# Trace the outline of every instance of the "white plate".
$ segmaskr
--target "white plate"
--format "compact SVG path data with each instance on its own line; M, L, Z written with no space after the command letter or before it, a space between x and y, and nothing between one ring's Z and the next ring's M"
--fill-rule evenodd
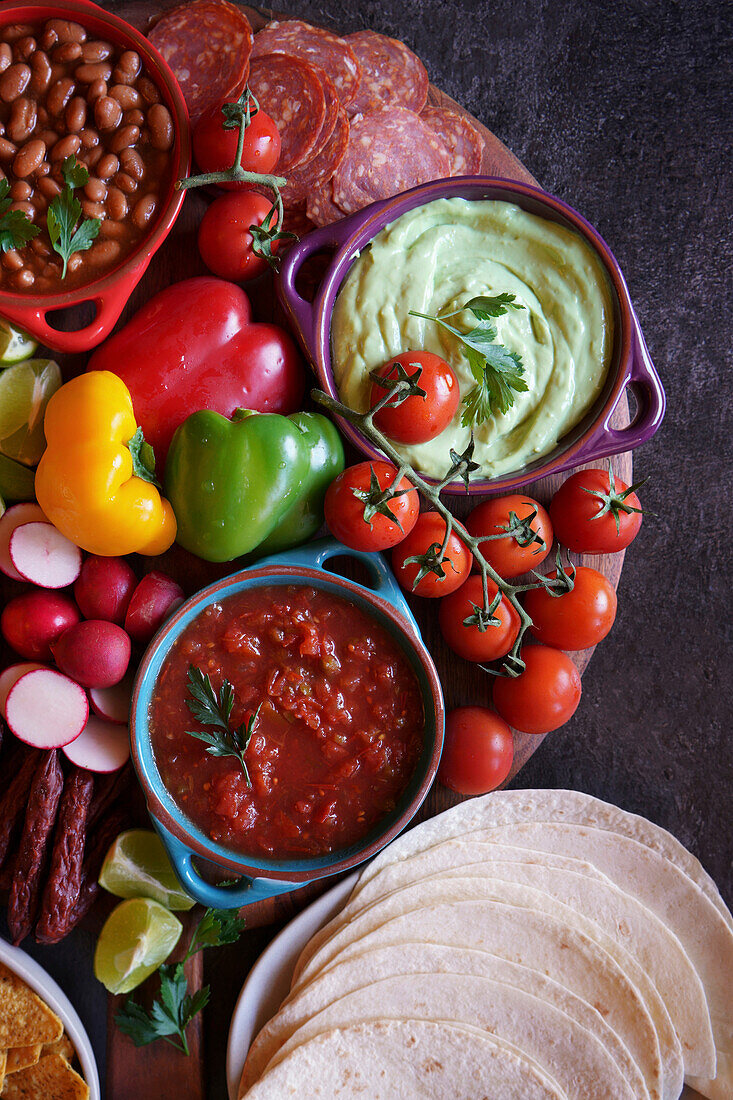
M0 937L0 961L17 974L33 991L37 993L60 1018L77 1054L81 1068L81 1072L89 1087L91 1100L101 1100L100 1086L97 1068L91 1043L79 1016L66 995L59 986L38 963L19 948L11 945Z
M230 1026L227 1050L227 1079L229 1100L237 1100L240 1078L250 1045L261 1028L275 1013L289 991L292 976L298 956L311 937L341 909L358 878L356 871L313 902L281 931L261 955L250 972L237 1001Z

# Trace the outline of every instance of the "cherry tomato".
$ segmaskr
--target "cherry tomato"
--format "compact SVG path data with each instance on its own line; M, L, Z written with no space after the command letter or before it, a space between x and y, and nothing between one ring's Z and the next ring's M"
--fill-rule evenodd
M404 476L396 487L403 494L389 500L385 505L394 519L377 510L368 522L364 519L365 501L354 494L354 490L366 495L371 491L372 473L376 478L380 492L392 485L397 474L397 468L385 461L362 462L346 469L331 483L326 494L324 507L326 523L334 536L351 549L366 551L385 550L401 542L416 524L419 512L419 495Z
M616 592L606 577L594 569L578 565L575 574L573 590L554 597L543 589L530 590L526 595L524 607L533 620L532 633L544 644L571 651L584 649L596 645L609 633L615 619L617 606ZM554 571L549 577L555 578L558 571Z
M444 519L437 512L425 512L420 515L411 532L392 553L392 568L399 583L407 591L423 597L434 598L448 595L462 585L470 573L472 555L454 532L450 535L443 564L444 577L440 577L433 572L428 573L413 587L419 568L417 563L406 563L407 558L429 552L431 547L441 548L447 526Z
M235 282L247 281L263 273L267 268L267 261L252 250L253 239L248 227L254 224L261 225L272 208L272 202L264 196L252 191L221 195L210 204L199 226L198 239L199 252L206 266L217 276ZM275 241L272 249L277 250L279 242Z
M639 498L623 481L614 478L614 486L610 486L609 472L601 469L580 470L565 481L555 494L550 505L550 513L558 541L575 552L595 554L612 553L626 548L637 535L642 523Z
M432 440L442 432L452 420L460 400L458 380L451 366L437 355L424 351L408 351L396 356L378 370L379 376L387 378L395 378L399 375L395 364L400 364L410 376L414 374L417 367L422 368L416 384L425 391L425 397L411 396L395 406L391 401L374 418L376 425L390 438L400 443L417 444ZM371 388L370 405L373 406L386 395L386 390L375 382Z
M447 715L444 748L437 776L439 782L460 794L468 796L482 795L499 787L508 776L512 766L514 753L512 732L507 723L491 710L478 706L466 706L454 710Z
M493 701L498 713L515 729L530 734L544 734L556 729L568 721L578 707L581 694L581 680L576 666L566 654L557 649L542 645L523 647L521 654L527 667L519 677L497 677L494 682Z
M501 626L489 625L484 632L474 625L466 626L464 620L475 613L475 605L483 608L483 589L480 575L471 575L457 591L442 600L439 609L439 623L444 640L455 653L469 661L489 662L505 655L511 649L520 629L520 618L513 606L503 597L492 616L501 620ZM488 578L487 583L490 601L498 591L496 584Z
M530 524L531 528L544 542L544 550L539 542L533 541L523 547L514 535L480 543L481 552L503 579L511 579L537 567L549 553L553 542L553 530L549 515L541 504L528 496L516 494L491 498L478 505L469 515L466 524L469 533L476 537L497 534L511 523L510 513L514 513L521 521L536 511L536 516Z
M206 173L224 171L233 165L237 151L238 129L225 129L223 125L224 119L220 105L204 114L196 125L193 136L193 144L195 159L201 171ZM280 156L281 142L276 124L264 111L260 110L251 117L250 124L245 131L244 144L240 163L243 170L265 174L271 173ZM251 188L252 184L233 182L217 184L225 189L241 191Z

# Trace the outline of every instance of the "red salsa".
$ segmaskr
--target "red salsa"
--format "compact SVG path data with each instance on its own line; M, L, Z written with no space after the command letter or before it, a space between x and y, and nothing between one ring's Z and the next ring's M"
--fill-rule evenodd
M252 588L208 606L181 634L164 661L150 708L150 735L161 780L185 815L214 840L249 855L279 858L315 856L344 848L362 839L377 821L394 808L415 769L423 744L424 712L417 678L400 646L380 624L351 602L305 585ZM254 731L244 757L251 781L250 788L237 758L210 756L205 745L186 731L205 731L187 707L189 665L208 675L217 693L226 678L236 693L230 724L244 723L260 708Z

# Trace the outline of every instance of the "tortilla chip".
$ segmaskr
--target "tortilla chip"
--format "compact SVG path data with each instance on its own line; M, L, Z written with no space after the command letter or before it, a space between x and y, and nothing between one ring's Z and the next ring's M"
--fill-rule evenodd
M0 1051L0 1090L2 1090L4 1081L6 1067L7 1061L7 1051L2 1050L4 1051Z
M4 1100L88 1100L89 1088L82 1078L70 1067L64 1058L55 1053L41 1057L37 1063L6 1078L0 1097Z
M38 1061L41 1054L42 1046L40 1043L22 1047L10 1048L7 1053L7 1062L5 1070L6 1074L11 1074L34 1064Z
M56 1042L44 1044L42 1051L43 1056L53 1053L58 1054L70 1064L73 1062L76 1053L73 1045L65 1031Z
M0 1049L6 1049L10 1047L24 1047L40 1043L53 1042L60 1038L63 1032L63 1025L58 1017L16 974L0 963Z

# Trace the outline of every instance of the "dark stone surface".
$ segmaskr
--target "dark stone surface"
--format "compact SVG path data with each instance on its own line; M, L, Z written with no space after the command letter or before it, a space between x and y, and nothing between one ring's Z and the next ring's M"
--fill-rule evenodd
M388 6L376 0L282 3L307 19L347 31L368 27L403 38L423 57L432 79L497 133L545 186L584 213L603 232L625 272L650 349L668 391L668 414L662 430L635 457L636 477L650 477L642 498L652 513L627 556L619 592L619 615L613 631L597 652L583 680L584 699L576 719L547 739L517 781L522 786L574 788L592 793L666 826L699 856L730 904L733 899L731 864L731 643L729 518L732 309L730 274L730 110L725 85L725 5L715 2L560 0L409 0ZM226 1038L233 1005L250 967L277 928L251 930L237 947L207 953L207 969L214 995L205 1016L209 1097L224 1100ZM91 975L92 936L83 930L56 950L31 949L69 991L84 1017L104 1066L105 997Z

